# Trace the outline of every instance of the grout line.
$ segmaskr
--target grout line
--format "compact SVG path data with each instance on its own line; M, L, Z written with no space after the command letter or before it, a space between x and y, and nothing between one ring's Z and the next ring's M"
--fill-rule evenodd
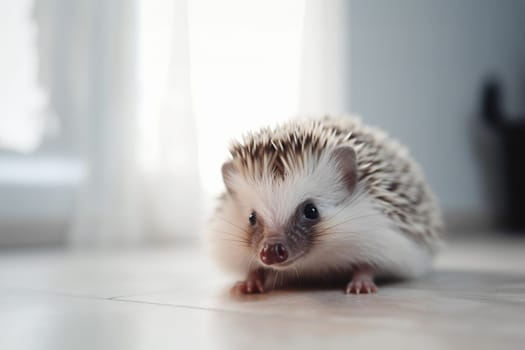
M180 304L170 304L157 302L147 301L128 299L109 299L112 301L142 304L160 306L164 306L174 308L181 308L188 309L205 311L224 312L244 314L246 313L238 310L223 309L217 308L211 308L199 306L186 305Z
M173 292L175 288L171 288L169 289L165 289L153 291L138 293L129 294L113 296L106 299L110 300L124 299L128 298L139 297L149 295L161 294L166 293Z
M320 323L318 319L302 315L291 316L288 314L274 313L262 312L264 313L259 313L255 310L251 311L249 310L243 311L245 310L226 309L209 307L194 306L178 304L168 304L156 302L124 299L115 299L111 301L130 303L143 304L147 305L168 307L176 309L183 309L197 311L224 313L241 316L256 316L259 320L260 318L274 320L277 316L281 320L316 324ZM363 322L374 324L378 323L376 318L368 320L361 318L357 319L351 318L338 318L332 318L328 320L323 320L323 323L330 323L339 324L343 322L347 324L353 323L362 325Z
M280 319L297 322L298 321L310 323L318 323L315 320L299 315L292 317L274 313L259 313L251 311L206 307L178 304L168 304L156 302L144 301L128 299L117 299L117 297L100 297L88 295L82 295L59 292L21 287L8 287L10 289L19 290L44 295L50 295L60 297L83 300L90 300L114 302L133 304L138 304L161 307L168 307L174 309L183 309L188 310L221 313L243 316L256 316L257 318L274 319L278 315ZM356 320L350 319L344 319L345 322L356 322ZM325 322L331 322L338 321L337 319L332 319ZM359 322L363 321L361 318Z
M244 310L228 309L177 304L169 304L157 302L146 301L127 299L117 299L117 297L100 297L89 295L83 295L34 289L22 287L8 287L12 289L21 290L37 294L48 295L67 298L83 300L90 300L114 302L133 304L138 304L161 307L168 307L174 309L180 309L219 313L225 313L233 315L246 316L254 316L258 318L269 319L273 319L277 316L282 320L292 321L296 322L298 321L317 324L318 320L300 315L293 316L277 313L265 312L261 313L256 310ZM323 321L323 322L334 323L339 323L343 321L346 323L357 323L362 324L363 321L373 323L377 321L376 319L366 321L362 319L357 320L349 318L340 319L338 318L332 319Z

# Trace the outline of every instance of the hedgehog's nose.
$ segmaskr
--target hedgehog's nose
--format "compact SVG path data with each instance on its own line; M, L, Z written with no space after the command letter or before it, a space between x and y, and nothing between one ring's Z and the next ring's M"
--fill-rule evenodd
M263 262L267 265L271 265L277 263L281 263L287 260L288 256L288 252L286 247L282 243L278 243L272 244L265 243L263 248L260 253L260 257Z

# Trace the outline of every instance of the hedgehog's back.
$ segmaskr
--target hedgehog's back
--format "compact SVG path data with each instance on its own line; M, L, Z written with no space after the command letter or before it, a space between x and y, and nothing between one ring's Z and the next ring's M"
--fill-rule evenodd
M342 135L352 135L339 140L340 143L347 144L353 147L357 154L358 172L358 181L363 184L370 194L377 202L379 209L384 213L407 235L433 248L439 243L443 228L441 213L436 199L429 186L422 171L417 163L409 154L408 150L381 130L362 124L359 118L351 117L325 117L320 120L326 128L336 130L335 134Z

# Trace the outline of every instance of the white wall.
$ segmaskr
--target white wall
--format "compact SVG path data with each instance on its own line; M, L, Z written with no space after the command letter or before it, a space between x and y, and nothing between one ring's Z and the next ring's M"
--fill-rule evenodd
M352 111L362 115L367 122L383 127L410 147L414 155L422 164L429 179L440 198L446 213L453 214L482 214L500 210L492 193L499 192L498 176L487 178L485 172L492 170L479 161L484 158L474 139L481 83L493 72L505 79L507 108L512 113L525 112L525 1L460 0L395 0L352 0L350 8L350 71L351 83L350 102Z

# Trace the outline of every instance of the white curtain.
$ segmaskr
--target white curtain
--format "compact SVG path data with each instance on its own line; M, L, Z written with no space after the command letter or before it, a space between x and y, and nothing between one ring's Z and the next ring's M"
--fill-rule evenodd
M40 143L46 131L51 127L52 115L49 110L48 97L40 84L38 65L37 47L38 34L35 24L32 20L33 6L32 0L19 0L17 1L3 1L0 5L2 16L0 23L0 40L2 52L0 56L0 105L2 109L0 116L0 149L4 148L20 152L30 152L35 150Z
M345 1L298 0L278 1L142 0L134 7L124 0L98 0L71 2L64 0L39 0L52 6L40 11L47 14L49 23L67 23L68 29L57 25L53 37L60 37L60 53L57 60L65 69L54 66L55 85L63 92L54 99L69 98L60 116L72 137L72 150L84 162L86 171L71 213L72 217L68 239L73 246L96 246L133 245L154 241L181 241L195 238L210 212L214 197L221 189L220 164L226 159L229 140L252 128L273 123L307 112L341 112L346 108L345 93L340 91L346 64L336 39L328 39L344 29L340 17L346 7Z
M349 21L350 15L350 0L306 0L303 31L302 36L301 76L300 101L299 109L301 113L312 113L316 114L323 113L342 114L350 112L350 61L350 25Z
M264 125L270 125L296 115L299 107L302 35L305 5L305 0L295 0L281 1L277 0L255 1L229 0L219 1L195 0L189 2L191 74L192 84L192 91L199 136L200 164L201 182L206 193L217 193L222 187L222 181L218 171L227 154L228 140L242 136L243 132Z
M192 106L192 98L190 80L190 44L186 1L143 0L139 2L139 66L139 140L139 172L145 186L144 190L145 196L143 209L146 216L146 232L150 232L150 238L165 240L196 238L204 217L201 207L202 195L198 171L198 148L196 124Z
M70 241L75 246L130 246L153 241L184 240L196 237L204 216L201 212L201 191L197 168L197 135L191 105L189 70L189 46L186 1L138 1L138 8L125 6L125 1L100 2L95 12L99 36L94 39L98 56L92 72L100 78L94 81L95 94L93 102L96 107L94 115L83 123L87 132L81 139L81 153L87 164L87 176L79 191L77 204L73 214Z
M122 0L95 0L70 3L62 3L64 12L58 11L57 16L67 15L70 28L64 45L68 48L64 54L68 61L82 62L81 66L72 64L67 79L77 98L72 104L85 106L85 110L73 109L70 114L61 118L74 124L71 132L75 134L74 147L85 166L86 174L78 190L68 240L73 246L102 246L135 244L144 241L144 216L142 208L143 185L136 164L137 143L136 98L135 49L136 11ZM74 57L77 48L88 51L81 58ZM74 23L83 23L78 28Z

